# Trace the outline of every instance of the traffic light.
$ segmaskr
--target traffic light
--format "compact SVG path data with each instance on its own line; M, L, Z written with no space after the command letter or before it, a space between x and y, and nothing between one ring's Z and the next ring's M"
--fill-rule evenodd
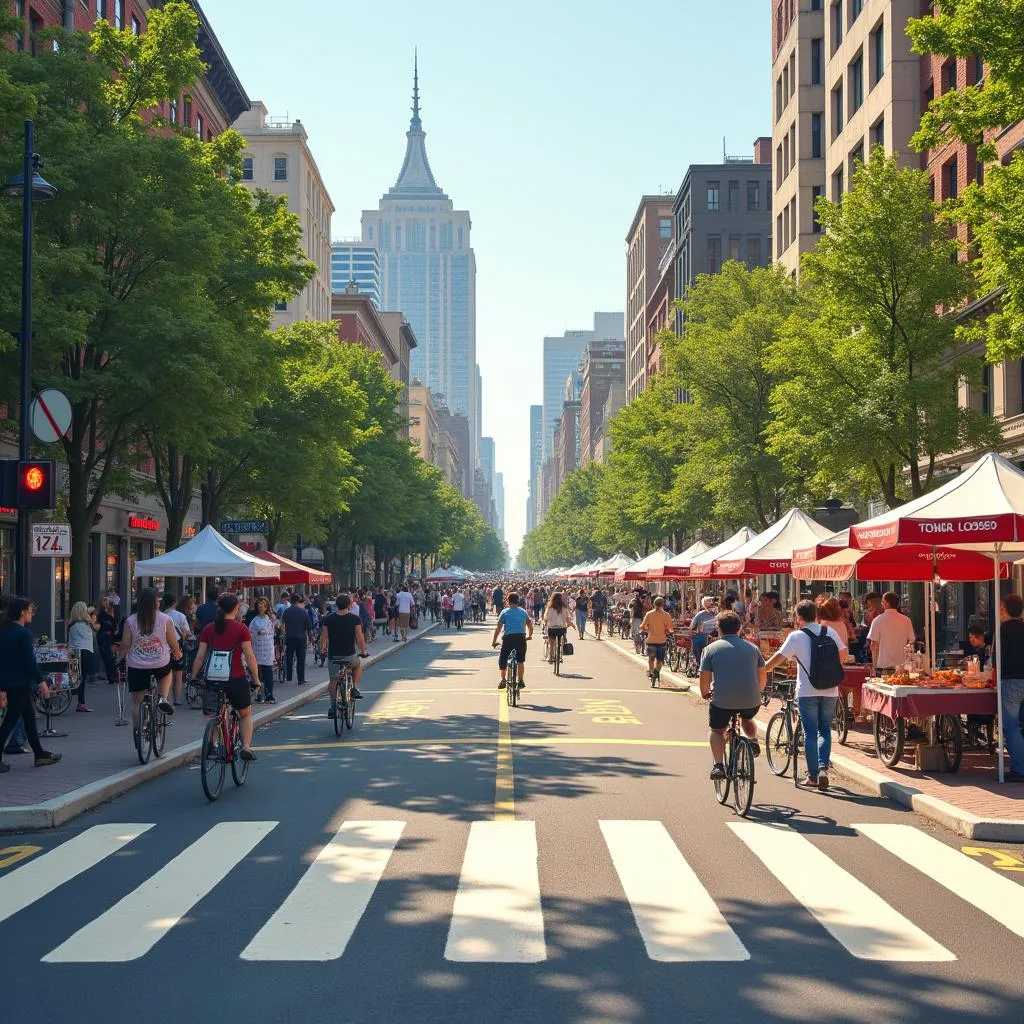
M56 472L55 462L51 460L18 461L17 494L17 507L25 509L53 509L56 505Z

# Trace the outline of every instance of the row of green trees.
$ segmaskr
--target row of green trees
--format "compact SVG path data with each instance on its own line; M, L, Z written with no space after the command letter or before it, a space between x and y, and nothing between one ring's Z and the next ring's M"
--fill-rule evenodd
M526 537L518 559L524 567L537 568L589 559L619 548L643 553L662 541L680 547L696 530L723 534L745 523L762 530L793 505L807 506L836 493L863 504L875 496L892 505L930 489L941 457L999 443L1000 427L988 413L958 401L962 387L980 393L984 361L1024 355L1024 153L986 165L985 175L952 200L936 205L927 172L908 168L878 149L857 169L841 203L822 198L815 207L823 237L804 258L799 286L779 267L749 270L738 262L727 263L720 274L700 277L679 305L686 319L683 336L662 332L665 371L612 421L612 452L606 464L580 468L565 481L541 525ZM1024 0L995 4L944 0L940 13L911 22L910 33L918 52L983 59L986 71L984 83L940 96L925 114L913 144L923 150L957 138L976 146L982 161L994 161L996 130L1024 119ZM957 316L971 298L998 290L998 309L984 320ZM960 243L956 226L970 227L970 244Z
M197 44L199 22L191 5L175 0L150 12L147 31L139 36L100 21L92 34L53 32L55 47L37 39L38 57L0 45L0 168L11 174L20 166L23 120L33 118L47 178L60 190L57 201L37 208L35 230L33 387L58 386L72 402L72 425L60 452L70 471L65 509L72 528L72 597L87 598L89 536L102 501L113 493L128 498L153 487L168 516L167 549L180 543L195 491L201 491L204 524L240 509L269 519L271 546L300 532L312 542L323 542L346 565L357 547L373 544L380 555L462 556L490 569L496 541L474 505L452 490L400 435L400 388L376 356L356 346L339 344L331 324L303 323L272 332L271 308L297 294L317 272L302 252L300 227L284 198L246 188L239 180L244 139L231 130L206 143L186 126L163 121L159 106L189 90L204 70ZM0 337L0 394L17 395L17 342L21 230L18 204L0 206ZM0 14L0 33L6 40L22 26Z

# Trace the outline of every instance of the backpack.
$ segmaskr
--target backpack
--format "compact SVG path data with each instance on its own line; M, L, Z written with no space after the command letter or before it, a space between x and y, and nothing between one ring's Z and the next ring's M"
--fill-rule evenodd
M809 637L811 646L810 666L803 666L813 688L820 690L830 689L839 686L844 678L844 671L837 644L828 633L827 627L822 626L819 633L815 633L806 628L800 630Z

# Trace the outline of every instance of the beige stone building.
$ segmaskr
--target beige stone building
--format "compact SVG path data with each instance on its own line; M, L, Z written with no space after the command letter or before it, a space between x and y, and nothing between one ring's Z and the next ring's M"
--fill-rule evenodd
M282 326L302 320L331 321L331 217L335 209L308 144L308 135L300 119L293 121L269 118L266 106L261 101L253 101L248 111L239 116L232 126L245 137L247 145L243 160L243 181L252 187L287 196L289 209L298 216L302 230L303 245L307 258L318 267L318 273L302 292L289 301L274 306L274 326Z
M855 162L866 159L877 144L902 156L908 165L919 165L918 155L909 149L909 140L918 125L921 108L919 58L912 53L905 29L908 19L920 15L920 0L773 0L772 51L774 258L796 275L801 255L815 246L820 233L812 207L820 194L835 200L849 189Z
M442 458L441 441L436 409L429 388L418 378L414 378L409 386L408 393L410 439L418 446L420 457L427 462L446 472L446 460Z

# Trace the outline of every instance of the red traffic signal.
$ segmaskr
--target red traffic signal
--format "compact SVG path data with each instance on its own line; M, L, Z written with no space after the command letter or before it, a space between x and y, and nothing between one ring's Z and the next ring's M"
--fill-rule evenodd
M17 491L18 507L28 509L53 509L56 505L56 470L54 460L34 460L32 461L19 461L18 466Z

